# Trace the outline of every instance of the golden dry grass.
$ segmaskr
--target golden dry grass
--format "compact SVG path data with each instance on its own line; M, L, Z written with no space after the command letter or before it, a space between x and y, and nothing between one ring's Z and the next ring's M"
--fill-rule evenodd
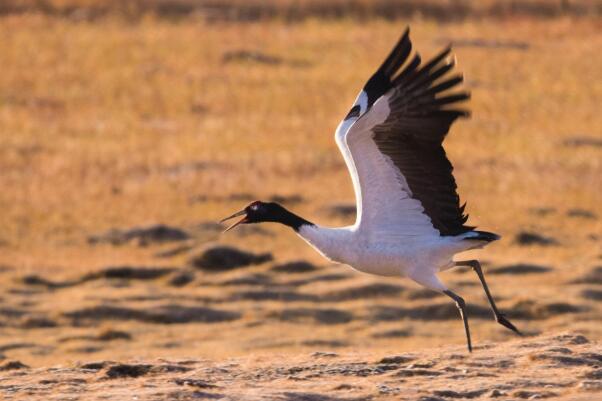
M565 141L578 137L600 138L602 134L601 30L599 18L470 20L445 24L419 18L409 21L371 20L361 25L350 19L329 21L313 19L293 25L275 21L247 24L207 23L195 18L172 21L146 16L135 24L116 17L93 22L77 22L35 14L9 15L0 19L0 189L0 264L9 267L0 276L4 308L31 302L39 305L39 311L59 321L59 327L27 330L7 320L0 336L4 344L15 339L48 346L53 350L33 356L28 348L10 350L10 355L35 366L79 359L86 353L58 340L65 336L102 330L94 327L75 328L61 320L63 312L98 303L99 298L121 299L158 293L173 297L223 295L223 288L199 285L182 289L164 288L164 282L136 283L123 289L92 283L61 290L18 296L22 276L33 273L52 278L73 278L108 265L159 265L167 262L153 257L159 247L88 245L86 237L114 228L124 228L159 222L185 227L204 221L214 221L240 208L246 201L227 200L230 195L248 193L260 200L275 194L301 194L305 200L293 209L326 226L345 223L322 212L324 205L353 201L353 190L332 134L359 89L409 22L415 47L427 58L448 42L469 39L525 43L528 48L459 46L454 50L472 95L472 119L456 123L445 145L455 168L461 198L468 200L471 222L506 237L482 254L494 265L523 262L550 265L556 270L543 276L496 276L491 283L504 308L533 298L546 302L572 302L589 306L589 311L520 323L527 332L575 328L597 339L601 335L598 303L580 297L581 287L565 285L600 263L602 220L602 162L600 146L566 146ZM459 321L404 321L402 326L413 330L410 338L374 340L371 333L398 328L400 323L355 321L345 325L309 326L265 320L266 315L283 307L279 301L257 302L230 303L229 308L244 310L244 318L233 323L164 326L129 321L104 323L133 333L135 342L105 344L93 357L141 357L203 355L218 357L256 352L296 352L308 338L344 339L349 348L400 349L464 342ZM283 227L267 227L276 237L220 236L219 241L258 251L272 251L277 260L304 259L324 265L321 259ZM560 247L523 247L513 244L513 236L526 229L557 238ZM282 59L277 65L246 61L223 62L225 53L242 50L258 51ZM313 295L379 280L355 273L347 283L318 282L305 290ZM475 338L501 340L509 337L488 320L473 322ZM202 278L203 283L216 284L231 276L268 271L267 264L236 272ZM370 299L339 303L340 308L361 315L375 303ZM483 303L480 287L461 288L468 299ZM598 218L568 217L568 210L587 209ZM475 280L471 274L445 276L448 282ZM184 266L186 254L167 260L168 265ZM391 298L386 305L419 305ZM546 216L533 213L535 208L553 208ZM345 267L327 266L325 272L345 272ZM164 348L171 339L187 346Z
M468 18L505 18L515 16L529 16L537 19L564 16L576 16L601 15L602 5L599 0L404 0L266 0L131 0L126 2L115 0L5 0L0 5L0 13L7 14L35 12L78 20L94 20L108 16L117 16L133 20L139 19L142 15L149 14L162 18L175 19L192 15L212 21L254 21L272 19L278 19L288 21L298 21L310 18L336 18L349 17L364 20L377 17L392 20L413 17L421 17L434 18L441 21L458 20Z
M8 249L31 254L36 247L66 248L79 245L85 234L150 221L178 223L217 218L237 206L221 202L189 203L194 196L251 192L259 197L276 192L286 194L304 192L311 204L353 199L349 181L331 134L365 79L401 31L404 24L379 22L357 27L351 22L297 24L207 25L191 22L168 23L152 19L133 26L110 20L102 24L71 24L42 17L13 17L2 19L3 57L1 126L3 234ZM443 26L426 21L415 24L412 38L423 54L433 54L447 41L462 38L527 41L529 50L457 48L455 52L473 95L470 105L474 118L456 124L447 143L463 199L468 199L474 223L509 234L527 223L522 218L530 207L584 208L600 212L600 161L598 148L562 146L563 140L577 136L598 136L602 132L598 109L602 88L596 77L602 63L596 51L601 42L597 21L563 19L551 22L511 21L495 24L474 22ZM245 48L283 57L283 65L272 66L249 62L224 64L221 59L226 52ZM571 241L571 219L563 219L554 229ZM195 171L192 163L206 163ZM323 191L326 181L334 191Z

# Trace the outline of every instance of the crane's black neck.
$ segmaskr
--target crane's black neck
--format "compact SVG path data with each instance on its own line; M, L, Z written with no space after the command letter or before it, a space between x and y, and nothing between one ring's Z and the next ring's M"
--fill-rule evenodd
M307 225L311 226L315 224L291 212L283 207L279 205L282 209L278 217L279 219L276 221L289 227L298 232L303 225Z

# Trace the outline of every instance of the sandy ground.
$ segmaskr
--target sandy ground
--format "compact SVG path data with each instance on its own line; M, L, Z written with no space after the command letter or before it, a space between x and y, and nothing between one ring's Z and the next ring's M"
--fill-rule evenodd
M295 401L398 400L440 401L460 399L488 400L493 399L511 400L532 399L599 400L602 395L602 346L581 335L566 333L552 336L542 336L500 344L490 343L479 345L471 356L459 347L444 347L430 350L392 354L358 352L341 354L327 350L286 357L255 358L245 357L217 361L197 358L117 361L94 360L83 363L35 369L8 363L0 367L5 371L0 381L0 389L5 400L74 400L79 399L110 400L272 400Z

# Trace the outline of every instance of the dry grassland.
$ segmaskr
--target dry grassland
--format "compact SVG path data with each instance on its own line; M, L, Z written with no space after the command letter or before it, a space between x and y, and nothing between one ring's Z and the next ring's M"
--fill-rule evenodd
M138 20L142 16L151 14L160 18L176 19L193 15L212 21L232 21L243 22L273 19L290 22L315 18L326 19L351 18L365 20L376 18L395 20L411 17L421 17L432 18L442 21L460 20L467 18L505 18L519 16L529 16L537 19L564 16L600 16L602 12L602 2L598 0L327 0L218 0L131 0L127 1L113 0L4 0L0 5L0 14L29 13L35 12L77 20L95 20L108 16L118 16L132 20Z
M463 343L462 325L455 315L429 319L427 306L443 307L444 300L421 292L408 281L369 277L325 262L285 228L273 226L223 236L201 229L244 206L250 199L301 196L290 208L318 223L337 226L354 220L329 213L328 206L353 203L353 192L347 172L333 140L333 131L358 91L408 23L415 46L426 58L451 41L471 95L472 118L455 124L446 144L462 198L468 201L469 222L505 237L481 254L490 271L518 263L550 267L538 273L490 275L491 286L502 307L528 335L574 329L596 341L602 334L600 314L602 249L602 79L602 31L599 17L470 19L442 24L430 19L357 21L353 19L325 20L311 18L293 25L274 20L243 24L225 22L209 23L194 17L171 20L148 15L135 22L115 16L88 22L27 13L0 17L0 322L0 354L36 367L84 360L171 357L209 357L219 359L235 355L306 352L318 349L396 351ZM187 267L189 258L209 242L229 244L256 252L273 252L275 262L306 260L319 266L313 273L275 273L270 262L214 275ZM189 250L168 258L155 256L175 244L90 244L88 238L114 228L123 229L161 222L190 232ZM149 280L99 278L78 280L107 266L173 266L174 270ZM473 304L485 308L485 299L472 272L449 272L442 278ZM476 343L512 338L478 309L472 323ZM209 323L194 321L192 308L201 306L241 314L227 322ZM524 246L515 242L516 235L526 231L553 238L557 244ZM170 305L184 318L176 324L145 315ZM365 287L372 283L400 286L397 292L369 296ZM294 297L254 297L248 291L290 290ZM180 288L168 283L178 271L192 275L192 281ZM69 285L55 287L23 278L33 275ZM233 285L229 280L255 277L264 284ZM127 333L109 342L100 339L107 330ZM124 313L102 311L85 309L111 306ZM359 287L359 297L339 295ZM422 310L428 315L413 315L403 308ZM585 284L569 284L589 274Z

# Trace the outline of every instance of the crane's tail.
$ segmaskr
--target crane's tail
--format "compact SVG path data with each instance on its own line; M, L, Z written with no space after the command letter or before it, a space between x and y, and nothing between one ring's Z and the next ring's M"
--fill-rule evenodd
M462 242L468 242L466 250L482 248L487 245L491 242L501 239L500 236L494 233L483 231L471 231L461 235Z
M501 238L502 237L497 234L489 232L483 231L471 231L467 233L463 239L468 240L474 240L479 241L492 242L501 239Z

